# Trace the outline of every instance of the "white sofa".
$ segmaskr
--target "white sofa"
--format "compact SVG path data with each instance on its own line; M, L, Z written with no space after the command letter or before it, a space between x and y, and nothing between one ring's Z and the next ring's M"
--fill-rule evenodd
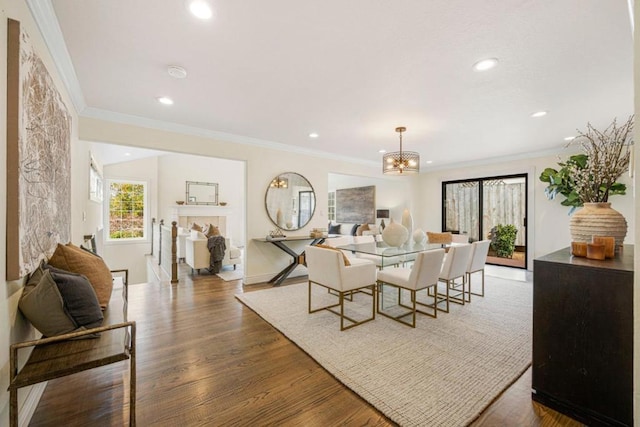
M210 268L210 253L207 244L208 239L204 238L200 238L186 237L185 242L185 262L194 270L198 271L203 268ZM242 263L242 255L241 250L234 246L232 246L229 238L225 238L225 244L226 248L224 257L222 261L222 266L233 265L235 270L237 265Z

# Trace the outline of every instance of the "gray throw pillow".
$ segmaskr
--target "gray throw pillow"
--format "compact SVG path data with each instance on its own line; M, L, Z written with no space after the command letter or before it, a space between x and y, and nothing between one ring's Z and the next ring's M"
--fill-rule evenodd
M77 326L74 321L67 313L64 308L64 302L56 284L49 271L44 271L39 268L30 277L28 283L25 287L19 302L19 309L35 328L41 332L45 337L49 337L64 334L76 330ZM30 285L29 283L35 282L36 277L39 277L38 282Z
M93 328L101 325L104 319L102 311L95 292L89 280L84 276L79 274L68 272L45 264L44 269L49 271L58 288L64 302L64 308L66 312L74 321L78 327Z

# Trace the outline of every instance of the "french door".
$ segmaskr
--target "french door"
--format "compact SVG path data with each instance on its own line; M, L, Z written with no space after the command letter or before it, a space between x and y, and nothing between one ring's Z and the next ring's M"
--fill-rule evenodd
M491 238L492 229L499 225L513 225L516 230L515 250L512 255L499 257L492 247L486 263L522 268L527 268L527 247L526 216L528 203L527 196L527 174L513 175L490 177L468 180L447 181L442 183L442 230L468 235L471 242Z

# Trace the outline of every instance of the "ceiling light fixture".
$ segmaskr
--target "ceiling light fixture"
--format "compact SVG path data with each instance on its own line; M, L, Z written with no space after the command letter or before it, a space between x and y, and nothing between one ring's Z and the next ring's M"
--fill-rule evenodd
M187 74L187 70L182 67L174 65L170 65L167 70L169 75L174 78L178 79L182 79L186 78Z
M279 188L284 189L288 188L288 180L289 179L278 176L271 181L270 186L272 188Z
M564 140L567 141L571 141L576 138L574 137L576 136L568 136L570 137L565 137Z
M383 154L387 152L385 149L381 149L377 151L380 153Z
M314 132L311 133L310 132L308 136L311 138L318 138L319 136L319 134Z
M164 96L157 98L158 102L159 102L165 105L172 105L174 102L171 98Z
M539 111L532 114L531 113L531 117L536 118L545 116L548 113L545 111Z
M476 71L486 71L495 67L498 63L498 59L496 58L486 58L488 59L484 59L477 62L473 65L473 69Z
M406 127L398 127L394 130L399 133L400 146L400 150L396 152L386 153L383 157L383 173L390 175L400 175L410 173L418 173L420 161L419 155L417 152L405 151L402 150L402 132L406 131Z
M431 160L427 160L426 162L427 164L431 164L434 162Z
M213 13L211 7L206 1L202 0L191 0L188 4L188 8L193 15L200 19L210 19Z

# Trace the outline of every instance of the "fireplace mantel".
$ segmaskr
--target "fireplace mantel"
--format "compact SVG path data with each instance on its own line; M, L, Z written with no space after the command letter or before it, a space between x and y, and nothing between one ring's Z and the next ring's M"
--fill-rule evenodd
M178 205L172 207L172 214L173 220L177 220L181 216L227 216L232 213L231 208L227 206L201 205Z

